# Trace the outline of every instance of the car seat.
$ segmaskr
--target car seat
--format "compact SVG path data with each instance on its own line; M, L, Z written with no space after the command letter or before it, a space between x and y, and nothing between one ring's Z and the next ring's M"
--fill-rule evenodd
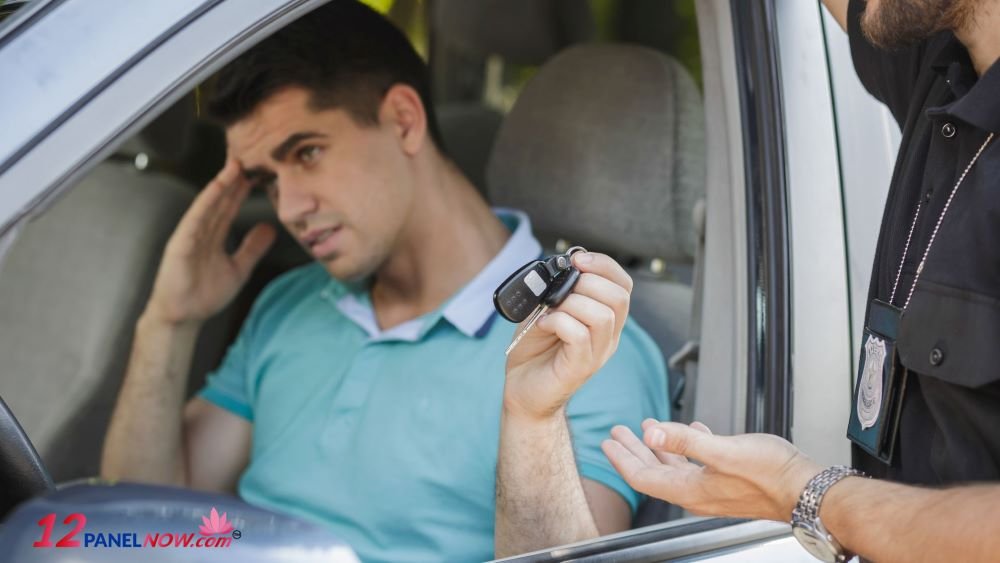
M588 3L570 0L438 0L431 4L431 26L433 37L430 65L434 82L437 119L448 155L477 188L485 190L485 170L495 137L503 118L502 110L486 100L491 80L498 77L498 73L487 70L490 58L503 64L538 66L567 46L592 39L596 36L596 26ZM502 71L502 67L493 66L493 71Z
M4 360L0 392L21 423L56 481L97 474L105 432L130 353L134 325L146 302L165 243L192 200L196 189L166 174L152 171L154 162L166 161L177 153L183 140L183 111L172 110L114 156L101 163L43 213L25 225L0 266L0 355Z
M705 189L704 119L700 94L691 76L676 60L654 49L624 44L591 44L571 47L550 60L527 85L501 127L487 170L487 188L493 204L525 210L531 219L537 236L546 248L576 244L611 255L626 267L634 280L630 314L656 341L667 360L687 342L695 297L684 272L696 271L700 222L695 220ZM673 370L670 375L673 393L684 372ZM639 520L656 521L663 518L662 510L648 518L641 514Z

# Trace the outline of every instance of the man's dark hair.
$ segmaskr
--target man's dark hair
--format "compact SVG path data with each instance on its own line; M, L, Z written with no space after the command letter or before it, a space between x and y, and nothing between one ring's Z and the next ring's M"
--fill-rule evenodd
M380 103L391 86L402 83L416 90L425 109L428 131L436 146L442 150L443 144L431 102L427 67L404 34L379 13L355 0L332 0L288 25L249 50L220 71L216 77L208 107L209 113L226 127L249 116L261 102L284 88L296 86L312 92L310 106L315 110L342 108L360 125L377 125Z

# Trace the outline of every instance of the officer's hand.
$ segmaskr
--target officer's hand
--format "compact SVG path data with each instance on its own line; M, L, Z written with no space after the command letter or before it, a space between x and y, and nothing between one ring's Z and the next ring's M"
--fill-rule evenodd
M823 469L784 439L769 434L750 434L734 436L714 436L704 424L696 422L690 425L646 419L643 424L644 438L641 442L626 426L616 426L612 431L612 439L604 442L601 447L616 469L635 490L680 506L696 514L705 515L758 518L788 522L800 494L810 479ZM690 462L689 458L701 462L703 466Z
M578 252L571 256L574 264L582 273L573 291L559 307L550 311L531 329L511 352L507 362L507 375L503 405L509 414L548 417L560 412L572 396L615 352L628 311L632 280L620 265L605 254Z
M239 163L233 159L228 159L224 167L196 198L177 226L166 246L146 312L158 321L177 324L202 322L219 311L231 301L248 278L251 271L273 242L276 234L271 225L257 224L245 237L235 254L229 255L223 247L233 220L251 187L242 175Z

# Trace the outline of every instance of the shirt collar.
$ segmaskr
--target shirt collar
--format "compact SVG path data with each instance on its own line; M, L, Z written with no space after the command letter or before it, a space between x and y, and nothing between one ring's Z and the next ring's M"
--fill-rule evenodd
M493 302L493 291L515 271L530 261L538 258L542 251L541 245L532 233L530 220L526 214L520 211L509 209L497 208L493 211L512 230L512 234L500 252L464 287L444 306L443 317L468 337L483 337L496 312Z
M1000 66L1000 62L995 62L981 77L977 77L974 67L966 49L959 40L949 33L949 39L932 59L931 68L945 79L956 99L948 104L927 110L929 115L948 114L984 131L1000 133Z
M335 306L344 315L362 328L373 340L393 339L416 341L421 339L442 317L469 338L479 338L485 336L496 315L493 299L493 292L510 274L541 254L542 247L532 233L530 220L525 213L514 209L495 208L494 213L513 232L497 255L469 282L442 306L435 311L404 323L384 332L379 331L370 301L367 284L347 284L334 279L322 290L321 295Z

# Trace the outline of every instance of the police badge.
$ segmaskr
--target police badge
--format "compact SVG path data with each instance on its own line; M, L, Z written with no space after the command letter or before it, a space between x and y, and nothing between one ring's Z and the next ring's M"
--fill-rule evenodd
M885 357L885 341L877 336L868 339L865 345L864 364L861 370L862 374L857 395L857 416L863 430L872 427L877 421L882 401L882 380Z
M873 300L865 327L851 416L848 428L848 437L861 448L885 463L891 463L901 407L906 373L900 362L896 348L896 338L902 313L900 309L879 300Z

